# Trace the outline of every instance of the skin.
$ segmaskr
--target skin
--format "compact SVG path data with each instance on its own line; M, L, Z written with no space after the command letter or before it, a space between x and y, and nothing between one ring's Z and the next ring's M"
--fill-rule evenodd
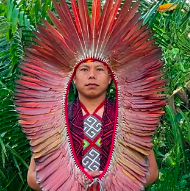
M33 157L31 157L30 165L28 171L27 178L27 182L29 186L33 189L37 191L41 191L40 187L39 186L36 182L36 173L35 166L36 168L35 162Z
M93 113L96 108L105 100L106 96L106 90L108 86L111 81L111 79L108 68L102 63L97 61L86 63L81 63L76 70L76 73L74 79L73 79L79 95L79 99L83 104L86 108L88 108L89 113ZM147 181L145 185L145 187L146 187L151 184L157 179L158 175L158 169L155 157L154 152L152 149L148 158L150 166L149 167L150 175L147 176ZM39 191L41 190L39 186L36 182L36 179L35 162L32 156L28 172L27 179L28 185L35 190ZM98 177L102 172L103 171L87 171L93 178ZM101 109L100 109L98 114L102 116L104 108L103 108ZM94 185L94 190L96 191L96 185Z
M76 72L74 79L74 83L78 91L79 97L79 99L83 104L86 108L88 108L89 113L93 113L94 111L99 105L101 103L105 100L106 94L106 90L108 86L111 81L111 76L110 78L109 72L107 68L103 63L96 61L95 62L83 63L80 64L77 69ZM103 109L102 112L103 114Z
M149 169L150 175L147 176L147 181L144 186L146 187L148 186L157 180L159 171L158 170L157 164L154 152L152 149L150 152L150 155L148 156L147 157L149 161Z

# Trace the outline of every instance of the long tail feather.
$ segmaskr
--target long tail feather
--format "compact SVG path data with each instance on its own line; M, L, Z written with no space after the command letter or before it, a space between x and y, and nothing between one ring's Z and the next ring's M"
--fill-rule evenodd
M91 30L92 46L91 44L92 51L90 57L92 57L95 53L95 49L97 40L97 36L98 28L100 17L100 9L101 7L100 0L93 0L92 9L91 25Z

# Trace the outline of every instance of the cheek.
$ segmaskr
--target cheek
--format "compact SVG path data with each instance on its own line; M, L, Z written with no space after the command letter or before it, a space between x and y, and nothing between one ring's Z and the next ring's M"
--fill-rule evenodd
M78 88L83 87L86 82L85 77L82 75L78 75L75 79L75 83L76 87L80 87Z
M75 81L78 82L80 82L82 78L84 78L81 74L77 74L75 77Z
M111 82L111 78L108 76L103 76L105 77L101 79L104 79L104 83L106 84L109 84Z
M102 88L107 88L109 84L109 82L106 78L102 84Z

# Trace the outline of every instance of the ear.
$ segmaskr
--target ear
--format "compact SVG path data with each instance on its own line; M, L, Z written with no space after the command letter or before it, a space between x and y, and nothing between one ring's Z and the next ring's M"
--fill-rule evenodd
M111 74L109 74L109 85L111 83L112 79Z

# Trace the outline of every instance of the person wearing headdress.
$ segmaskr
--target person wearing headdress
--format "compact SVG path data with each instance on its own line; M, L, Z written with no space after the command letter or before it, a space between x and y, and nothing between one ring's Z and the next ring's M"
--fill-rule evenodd
M138 191L155 181L158 175L158 171L151 140L159 122L159 118L164 113L161 109L165 103L163 95L157 93L163 90L165 81L161 79L162 75L160 71L162 65L160 48L155 45L155 39L150 39L152 35L147 27L142 25L142 20L139 20L140 14L137 10L140 2L132 4L132 0L126 0L124 4L119 0L107 0L101 12L100 0L94 0L92 6L92 15L89 16L86 0L78 0L78 6L75 0L71 0L72 10L69 9L65 1L61 0L59 4L53 0L59 19L50 11L48 13L55 27L43 20L44 26L38 26L36 42L39 45L34 45L26 51L26 58L20 66L21 74L16 90L15 103L20 114L20 123L30 142L31 150L33 154L28 173L28 183L33 189L40 190L89 191L93 190L116 191L129 190ZM75 84L78 94L76 99L69 103L69 93L72 83ZM109 98L109 86L115 86L115 99Z

